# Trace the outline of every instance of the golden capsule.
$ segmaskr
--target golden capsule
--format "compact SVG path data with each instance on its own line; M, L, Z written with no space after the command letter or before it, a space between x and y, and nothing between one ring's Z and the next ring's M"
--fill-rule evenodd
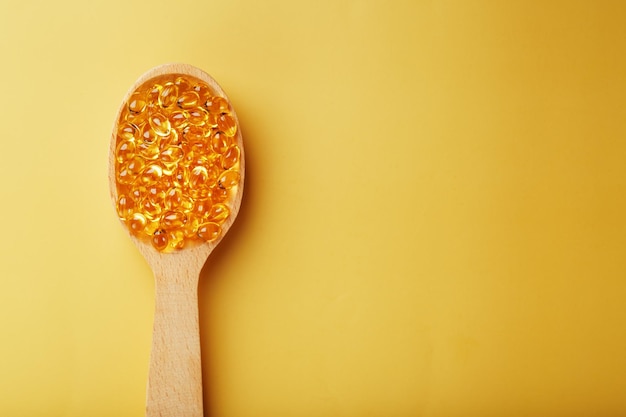
M220 223L227 219L230 215L230 211L228 207L224 204L218 203L220 204L214 204L211 209L210 213L208 217L210 221Z
M160 84L154 84L148 89L146 94L146 98L148 105L149 108L154 109L158 104L158 100L162 87Z
M191 214L191 215L195 216L200 219L206 218L210 214L212 206L212 202L210 198L195 201Z
M214 203L222 203L226 202L229 196L229 192L225 189L218 186L211 189L211 198Z
M159 103L161 107L166 108L170 107L176 103L178 98L178 86L171 82L169 82L164 84L160 92L159 97Z
M190 80L183 76L180 76L175 79L174 83L178 88L179 93L183 94L182 93L193 89L192 85Z
M141 211L147 218L151 219L155 219L159 218L162 213L162 207L154 202L149 198L145 198L141 201L140 206Z
M152 128L150 124L151 123L146 123L139 127L139 136L140 142L147 143L152 144L150 143L155 143L158 139L158 137L156 133Z
M162 184L154 184L147 187L146 188L148 198L155 204L161 205L163 202L166 195L166 188L163 187Z
M214 96L208 98L204 104L207 109L212 113L217 114L226 113L230 112L230 107L228 101L224 98L220 96Z
M131 195L133 200L136 201L140 201L147 197L147 191L146 187L142 186L138 186L135 184L136 185L132 188Z
M122 166L116 170L116 178L118 182L119 183L125 185L130 185L135 179L135 177L128 169L127 163Z
M226 152L222 155L221 160L222 167L226 170L233 168L239 161L240 157L240 152L239 148L235 145L233 145L226 150Z
M170 122L163 114L159 113L155 113L150 116L148 120L149 120L149 125L151 129L156 135L161 136L167 136L170 134L171 128Z
M119 139L126 140L130 140L132 141L137 139L139 132L137 126L128 122L124 122L119 125L117 134Z
M169 229L182 227L186 223L187 219L186 214L180 211L170 211L163 214L161 223L164 227Z
M152 184L159 181L163 175L163 171L161 166L154 163L147 166L143 171L140 177L141 182L145 184Z
M197 107L190 110L188 112L189 115L188 118L189 123L193 125L200 126L204 125L209 119L209 113L205 110L201 108Z
M179 166L174 169L172 173L173 181L175 186L182 188L188 186L189 176L189 170L186 166Z
M235 171L228 170L223 173L219 178L218 182L218 186L223 189L230 189L238 185L240 181L240 176L239 172Z
M130 198L123 194L121 194L118 199L116 206L119 218L124 220L131 216L134 209L134 202Z
M237 125L234 117L227 113L222 113L217 119L217 125L218 129L228 136L235 136L237 129Z
M183 151L181 147L177 146L169 146L161 152L160 157L160 161L167 165L177 164L183 157Z
M138 154L144 158L151 160L157 158L160 152L159 144L155 142L153 143L145 142L141 142L137 148Z
M190 215L187 221L183 227L182 228L183 233L185 237L189 238L193 238L197 236L198 228L198 227L200 223L198 218L192 215Z
M176 187L172 187L165 193L164 200L164 207L168 210L173 210L181 206L183 196L181 189Z
M116 158L117 162L122 163L131 159L135 156L136 146L134 141L127 139L119 142L116 148Z
M160 251L162 251L166 249L169 243L169 238L167 232L161 229L159 229L154 232L152 239L152 244L154 248Z
M185 235L183 231L183 230L178 229L176 230L172 230L168 232L169 244L170 248L177 250L183 249L185 245Z
M126 166L127 171L128 170L129 174L135 177L144 169L145 165L145 160L139 156L135 156L130 160Z
M212 135L211 140L211 146L214 152L219 154L223 154L229 147L232 143L232 138L226 135L222 131L217 131Z
M145 109L147 104L143 96L140 92L134 92L130 97L128 101L128 109L130 113L137 114L142 113Z
M208 135L210 135L210 129L208 132L207 130L197 126L187 126L183 131L183 135L185 139L189 142L194 142L205 141Z
M212 222L199 225L197 235L203 240L208 242L213 241L219 237L221 233L221 228L219 224Z
M178 97L177 104L179 108L184 109L190 109L196 107L198 104L200 99L198 93L192 90L181 93Z
M130 230L133 234L137 235L144 231L148 222L146 218L143 214L139 213L134 213L128 220L128 226Z
M193 90L199 95L201 102L205 104L206 107L206 102L214 96L214 94L208 85L207 85L203 83L199 83L195 85L194 84Z
M179 110L171 113L169 116L170 123L173 128L178 129L182 129L186 126L188 122L187 119L187 115L185 111Z

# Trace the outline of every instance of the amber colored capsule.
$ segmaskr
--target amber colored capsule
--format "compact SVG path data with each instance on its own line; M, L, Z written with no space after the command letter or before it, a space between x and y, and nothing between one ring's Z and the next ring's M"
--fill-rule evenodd
M133 234L137 235L142 232L143 232L146 227L147 223L147 219L143 214L139 213L134 213L128 220L128 225L129 229Z
M210 198L202 200L195 200L193 208L191 214L195 216L200 219L207 217L210 213L212 206L212 202Z
M230 107L228 101L224 98L220 96L214 96L207 99L204 105L211 113L218 114L230 112Z
M178 86L171 82L169 82L164 84L160 92L159 97L159 103L162 108L167 108L175 104L178 98Z
M222 131L217 131L212 135L211 140L211 146L214 152L222 154L228 149L232 142L232 138L226 135Z
M226 135L231 137L235 135L237 130L237 125L235 120L233 116L227 113L222 113L217 119L217 126L219 130L223 131Z
M199 83L195 85L194 85L193 89L199 96L202 103L206 103L208 100L214 96L214 94L208 85L207 85L203 83Z
M227 219L230 215L230 211L228 207L224 204L219 203L212 206L211 211L208 217L212 222L216 222L220 223Z
M119 139L126 140L133 140L137 139L138 135L138 130L137 126L128 122L124 122L119 125L117 134Z
M190 238L196 237L197 235L198 227L200 223L199 219L195 216L191 215L189 215L188 219L184 226L182 228L185 237Z
M135 184L131 191L131 195L133 200L136 201L140 201L147 197L147 188L144 186L139 186Z
M183 94L181 93L191 90L193 90L191 83L189 79L183 76L179 76L181 77L177 77L174 83L178 88L179 93Z
M223 203L228 199L229 195L229 191L218 186L211 189L211 197L214 203Z
M193 125L200 126L204 125L208 121L209 117L208 113L205 109L198 107L188 110L188 115L189 113L188 119L189 123Z
M184 230L177 229L176 230L172 230L168 232L169 242L169 246L173 249L180 250L178 249L183 249L185 245L185 235L183 231Z
M149 125L151 129L156 135L161 136L168 136L171 130L171 126L170 122L163 114L159 113L155 113L150 115L148 119L149 121Z
M177 146L169 146L161 152L160 157L160 161L167 165L177 164L183 157L183 151L181 147Z
M157 141L158 137L156 133L152 128L150 124L151 123L145 123L139 127L139 136L140 142L149 143L154 143Z
M143 199L140 204L140 210L147 218L152 219L157 219L162 213L162 207L154 202L148 197Z
M159 229L154 232L152 239L152 244L157 250L162 251L166 249L169 243L169 238L167 232L161 229Z
M139 114L145 110L147 104L143 96L140 92L134 92L128 100L128 111L134 114Z
M205 141L207 137L211 132L206 129L196 126L187 126L183 131L183 136L188 142L192 142Z
M128 164L125 164L116 170L116 178L118 183L121 184L127 185L132 184L135 178L135 176L130 172L128 168Z
M230 189L238 185L240 181L240 176L239 172L235 171L228 170L223 173L219 178L218 183L219 187L225 189Z
M142 171L145 166L145 160L139 156L135 156L130 160L126 166L129 172L132 176L136 176Z
M164 200L164 205L167 210L173 210L177 208L181 205L183 196L181 189L176 187L172 187L165 193Z
M179 108L184 109L190 109L196 107L198 104L200 99L198 93L192 90L186 91L181 93L178 97L177 104Z
M229 147L222 156L221 161L222 167L227 170L232 168L239 162L240 156L240 152L239 148L235 145Z
M137 148L138 154L145 158L150 160L158 157L160 151L159 144L155 142L153 143L145 142L141 142Z
M164 201L166 194L166 189L159 182L158 184L154 184L147 187L146 188L148 198L155 204L161 205Z
M128 139L120 141L117 145L116 150L116 158L119 163L122 163L134 157L136 149L135 142L131 140Z
M118 214L121 219L126 219L131 216L134 208L134 202L130 198L123 194L121 194L118 199L116 206Z
M160 84L154 84L147 90L146 97L147 103L150 108L154 108L155 107L159 104L158 100L162 87Z
M197 233L200 238L208 242L212 241L216 239L220 236L221 232L221 228L219 224L212 222L208 222L210 223L205 223L198 226L198 231Z
M189 179L189 170L187 167L181 166L179 165L172 173L174 184L181 188L187 186Z
M171 113L169 116L170 123L173 128L178 129L182 129L186 126L188 122L187 119L187 115L185 111L179 110Z
M162 218L162 222L163 226L169 229L182 227L186 223L187 219L186 214L180 211L170 211L163 214Z
M142 183L147 184L153 184L156 182L158 182L163 175L163 170L160 165L156 163L152 163L145 168L141 174L140 178Z

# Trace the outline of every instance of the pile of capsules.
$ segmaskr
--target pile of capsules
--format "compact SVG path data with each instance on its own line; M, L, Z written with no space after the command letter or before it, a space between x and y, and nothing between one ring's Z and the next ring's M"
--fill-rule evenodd
M223 224L230 215L229 203L241 181L240 168L241 150L237 141L238 127L229 102L217 94L203 81L187 75L168 75L152 79L138 87L131 95L122 109L115 134L115 163L118 215L134 236L147 240L159 251L166 252L181 249L187 245L215 240L221 235Z

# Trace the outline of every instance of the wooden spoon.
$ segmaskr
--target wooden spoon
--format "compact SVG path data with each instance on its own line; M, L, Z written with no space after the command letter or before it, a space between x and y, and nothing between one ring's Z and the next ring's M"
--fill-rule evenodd
M156 250L150 242L130 234L131 238L152 269L155 279L155 312L152 345L147 390L146 417L203 417L202 372L198 317L198 286L200 272L208 257L231 226L239 210L243 191L244 163L242 136L238 128L234 137L241 153L239 165L240 181L229 202L230 215L221 226L223 231L215 240L167 253ZM160 76L172 74L195 77L208 85L215 94L228 100L224 92L213 78L197 68L183 64L167 64L152 69L139 78L125 96L115 121L111 142L109 164L110 193L115 205L119 201L116 180L116 146L119 118L133 92L147 81ZM237 123L236 115L232 109L231 114Z

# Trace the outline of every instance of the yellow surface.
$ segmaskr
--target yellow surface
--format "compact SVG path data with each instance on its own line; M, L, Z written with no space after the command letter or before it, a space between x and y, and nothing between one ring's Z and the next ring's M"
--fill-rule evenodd
M0 119L2 126L0 233L0 416L143 416L153 303L152 274L118 223L109 200L106 165L110 131L121 97L140 74L156 64L173 61L188 62L210 72L230 95L242 123L247 157L246 193L239 219L205 269L200 290L206 411L216 417L610 416L626 414L626 27L625 1L267 1L182 2L177 1L4 1L0 2Z

